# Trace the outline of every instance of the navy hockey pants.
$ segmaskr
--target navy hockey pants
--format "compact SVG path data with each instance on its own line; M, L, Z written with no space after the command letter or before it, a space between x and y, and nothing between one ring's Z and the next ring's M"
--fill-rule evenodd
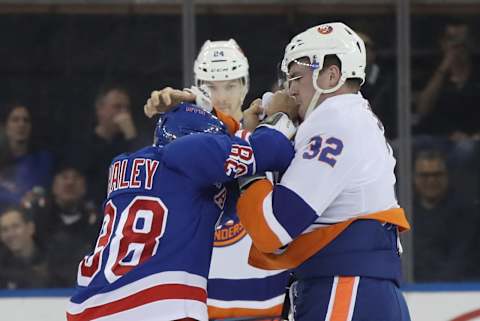
M389 280L361 277L346 277L329 277L298 280L292 284L290 291L291 307L295 321L410 321L409 312L404 297L396 284Z

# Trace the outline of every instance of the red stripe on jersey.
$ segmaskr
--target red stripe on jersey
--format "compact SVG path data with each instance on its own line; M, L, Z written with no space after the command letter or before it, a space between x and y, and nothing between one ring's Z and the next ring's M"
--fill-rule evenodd
M87 321L114 314L157 301L169 299L180 299L200 301L206 303L207 298L207 294L205 289L197 287L179 284L162 284L136 293L116 301L111 302L104 305L85 309L84 311L78 314L73 314L67 313L67 321Z

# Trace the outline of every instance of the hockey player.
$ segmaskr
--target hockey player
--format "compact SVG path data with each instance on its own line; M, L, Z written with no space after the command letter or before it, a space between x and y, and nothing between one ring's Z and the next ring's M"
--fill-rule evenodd
M396 180L394 173L395 160L390 147L385 139L382 125L372 112L367 101L358 93L365 78L365 45L352 29L342 23L329 23L310 28L294 37L286 47L281 69L288 74L289 92L295 98L301 123L295 138L295 157L279 183L273 186L268 180L260 180L250 185L242 195L238 204L238 213L254 244L250 256L250 262L257 267L276 269L287 268L292 270L295 280L290 289L291 310L295 321L371 320L394 321L410 320L406 303L399 289L401 274L399 231L409 230L409 224L395 197L394 185ZM292 106L271 104L270 108L280 110Z
M279 316L284 299L285 288L288 278L288 272L281 270L266 270L257 268L248 264L248 254L252 242L239 220L236 211L236 202L238 198L238 192L237 183L227 185L230 196L226 202L226 208L215 231L215 239L208 283L208 294L209 318L214 319L239 317L274 316ZM211 103L217 112L220 111L234 118L238 121L243 122L242 104L248 91L249 83L248 61L235 40L231 39L227 41L206 41L202 47L194 64L195 85L199 88L207 88L210 93ZM167 88L153 94L146 106L146 110L150 110L149 116L155 113L161 99L165 107L173 105L183 99L191 101L194 97L187 92Z
M233 38L226 41L212 41L208 40L203 44L194 63L194 67L195 85L200 88L204 86L208 88L213 106L218 110L226 114L231 116L240 122L242 119L242 105L249 88L249 65L246 57L237 43Z
M104 220L93 254L84 258L79 265L77 282L78 286L68 308L67 317L68 321L109 320L121 321L125 320L150 321L192 320L207 321L207 282L213 242L215 224L226 205L225 201L228 197L224 183L272 166L281 172L285 169L293 156L293 147L288 139L274 130L265 127L249 138L249 142L227 134L224 125L214 116L202 109L190 104L181 104L161 117L156 129L154 145L130 154L122 154L112 161L109 172L107 197L104 203ZM266 147L271 144L282 145L291 152L280 155L269 152ZM284 159L282 167L273 166L280 158Z
M227 185L231 196L227 200L226 208L215 231L215 238L208 283L208 295L209 315L210 319L230 318L234 317L275 316L280 315L281 309L284 299L285 288L288 278L288 272L259 269L248 264L248 254L252 242L239 220L236 211L236 204L238 197L237 183ZM197 87L206 86L210 92L212 104L215 108L241 122L243 117L242 110L242 105L249 88L249 62L234 39L226 41L206 41L202 47L194 64L195 83Z

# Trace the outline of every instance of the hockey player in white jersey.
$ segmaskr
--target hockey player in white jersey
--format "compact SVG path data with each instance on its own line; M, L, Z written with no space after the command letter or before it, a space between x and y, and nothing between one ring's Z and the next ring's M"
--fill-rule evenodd
M275 316L280 314L282 304L284 300L284 290L288 277L288 272L259 269L248 264L248 254L252 242L239 220L236 211L237 197L231 197L227 202L225 210L215 232L215 238L208 283L208 295L209 317L215 319L236 317ZM249 67L247 59L234 39L226 41L213 41L207 40L203 45L194 64L195 83L197 87L206 86L211 96L212 104L217 109L241 122L243 117L242 110L242 105L249 88ZM231 193L235 193L238 187L234 182L230 187Z
M230 197L226 200L226 207L221 219L215 231L215 238L208 283L208 306L210 319L238 318L279 316L284 298L285 287L288 279L288 272L282 269L278 270L267 270L254 267L248 264L248 255L252 242L236 215L236 204L239 193L236 182L229 186ZM216 111L221 111L242 123L242 105L249 88L249 62L234 39L226 41L213 41L207 40L203 45L194 64L195 84L197 88L203 88L210 94L211 104ZM183 91L167 88L154 92L145 107L149 115L156 112L161 104L165 107L173 105L182 100L191 100L191 96ZM245 139L249 134L244 130L242 134Z
M365 77L365 45L355 32L343 23L330 23L310 28L294 37L286 48L281 69L288 74L289 92L296 100L296 104L274 105L268 107L280 111L297 109L301 122L295 138L295 157L279 183L274 185L265 178L254 182L243 193L238 204L238 215L254 243L250 255L250 264L267 269L291 269L295 278L290 291L291 312L295 321L342 321L359 320L406 321L410 320L406 303L399 289L401 274L399 232L410 229L405 215L397 202L394 189L395 179L394 171L395 161L390 147L385 139L382 125L372 112L368 103L359 92ZM253 106L249 113L259 113L258 107Z

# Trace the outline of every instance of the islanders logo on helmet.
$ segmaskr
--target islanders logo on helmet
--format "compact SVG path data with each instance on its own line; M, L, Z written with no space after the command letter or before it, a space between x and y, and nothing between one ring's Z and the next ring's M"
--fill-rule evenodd
M331 33L333 30L333 28L329 25L320 25L317 29L317 31L321 34L325 34L323 35Z
M154 146L164 146L174 140L183 136L199 133L226 134L227 130L224 124L215 116L201 108L193 104L187 103L181 103L168 112L161 115L155 130L155 137Z

